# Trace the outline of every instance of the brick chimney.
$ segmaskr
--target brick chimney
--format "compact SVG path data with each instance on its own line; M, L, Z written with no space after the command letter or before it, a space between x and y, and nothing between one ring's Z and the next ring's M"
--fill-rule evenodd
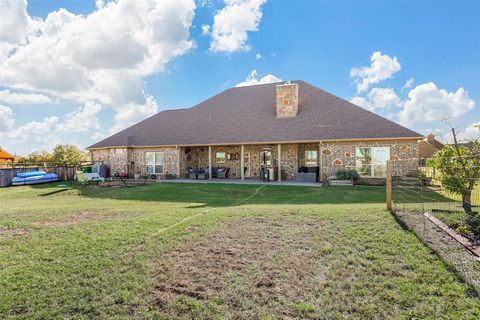
M283 118L296 117L298 110L298 84L289 81L283 84L276 85L276 114L277 118Z

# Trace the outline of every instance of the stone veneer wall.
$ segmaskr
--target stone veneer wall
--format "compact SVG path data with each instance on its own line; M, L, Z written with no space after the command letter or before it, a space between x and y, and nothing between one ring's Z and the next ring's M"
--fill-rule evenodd
M179 177L181 168L180 161L181 149L173 147L169 148L157 148L135 148L123 149L125 150L123 155L115 155L114 148L110 149L92 150L91 153L93 162L101 162L101 161L110 167L110 174L112 175L118 172L127 171L126 166L130 161L134 161L134 166L132 174L138 173L143 174L145 173L145 152L164 152L164 174L173 174Z
M298 84L294 83L288 84L282 84L276 86L276 117L281 118L295 117L298 112Z
M92 150L91 153L92 162L102 162L108 166L110 170L110 174L112 175L117 172L122 172L122 171L126 172L126 166L128 161L127 158L127 148L117 148L119 149L123 149L124 151L122 155L116 155L113 147L112 149L108 149Z
M390 147L390 160L399 160L394 165L394 171L400 174L418 168L418 143L412 140L396 141L389 141L341 142L324 142L321 147L318 143L302 144L282 144L282 164L283 179L293 179L299 168L305 164L305 150L319 150L318 162L323 164L321 179L325 180L341 169L355 169L355 158L356 147ZM178 148L172 147L170 148L134 148L129 155L126 148L123 155L115 155L113 149L92 150L92 161L102 161L109 166L111 174L126 170L126 164L130 161L134 160L134 172L145 173L145 152L149 151L156 152L165 151L164 166L164 173L173 174L181 178L185 177L186 169L191 168L196 169L208 167L208 147L186 147ZM240 164L241 146L212 146L212 166L230 167L230 178L240 178ZM266 145L245 145L245 152L250 152L250 160L251 178L258 178L260 166L260 154L263 148L270 148L272 152L272 159L277 161L278 149L278 144ZM233 158L222 163L217 163L215 154L219 151L234 155L238 153L238 159Z
M322 168L322 179L324 180L333 175L339 170L344 169L355 169L356 161L356 147L390 147L390 160L400 160L396 166L401 170L405 172L418 168L418 143L412 140L398 141L391 141L339 142L324 142L320 148Z

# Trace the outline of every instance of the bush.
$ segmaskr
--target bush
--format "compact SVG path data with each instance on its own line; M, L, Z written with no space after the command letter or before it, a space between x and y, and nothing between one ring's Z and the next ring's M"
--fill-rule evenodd
M468 227L471 231L474 239L474 241L478 243L480 240L480 216L477 212L476 214L467 215L466 222L466 223Z
M357 180L359 177L359 175L356 170L340 170L336 172L335 177L340 180Z
M425 173L423 171L419 170L414 170L409 172L405 175L408 177L413 178L423 179L427 178Z

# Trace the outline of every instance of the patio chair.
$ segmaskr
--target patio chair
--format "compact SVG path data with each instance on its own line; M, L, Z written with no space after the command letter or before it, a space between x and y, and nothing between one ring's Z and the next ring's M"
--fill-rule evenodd
M98 185L100 181L101 182L105 180L100 178L99 179L95 178L93 178L89 179L84 172L80 171L76 171L76 177L77 183L81 183L80 184L85 186L90 185L92 186L96 184ZM98 174L94 174L97 175L98 177Z
M219 168L217 174L217 178L222 179L227 179L229 174L230 168L226 167L228 168Z
M200 180L207 180L209 177L208 169L206 172L204 171L199 172L197 175L197 179Z
M192 170L193 171L191 171L188 173L189 179L197 179L198 173Z
M86 180L94 182L104 182L105 180L105 178L101 178L98 173L84 173Z

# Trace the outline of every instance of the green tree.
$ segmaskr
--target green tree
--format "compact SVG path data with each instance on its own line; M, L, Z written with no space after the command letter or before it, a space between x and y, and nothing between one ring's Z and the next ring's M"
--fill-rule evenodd
M437 152L433 160L433 165L442 173L441 182L445 189L451 192L462 196L462 205L465 211L469 216L473 216L471 201L472 192L476 184L480 178L480 147L479 140L472 140L467 144L459 144L458 141L456 129L450 124L448 116L444 116L443 119L451 129L454 145L447 145ZM480 130L480 125L475 125L476 128Z
M480 149L478 141L472 141L468 147L463 145L453 144L455 145L446 145L436 153L432 164L441 172L441 182L445 189L451 192L462 196L462 206L467 214L472 214L471 195L474 188L480 177Z
M44 150L42 151L35 151L31 153L26 157L18 157L17 159L17 163L36 163L49 162L53 162L53 154L49 152Z
M54 148L53 153L53 158L55 162L65 162L68 164L73 164L84 161L88 161L88 154L80 149L76 146L71 144L64 144L66 145L59 144Z

